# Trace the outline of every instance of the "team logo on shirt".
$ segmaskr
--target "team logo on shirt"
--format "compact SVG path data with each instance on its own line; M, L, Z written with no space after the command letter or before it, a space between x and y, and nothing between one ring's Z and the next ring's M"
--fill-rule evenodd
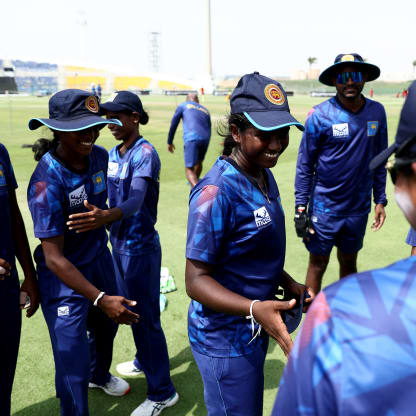
M88 200L88 196L85 190L85 186L81 184L81 186L77 188L68 195L69 199L70 206L71 208L76 207L82 204L84 200Z
M7 185L6 180L5 174L4 173L4 169L2 164L0 164L0 186L4 186Z
M370 136L375 136L378 130L378 121L368 121L367 124L367 134L370 138Z
M106 189L106 185L103 171L100 171L92 175L92 179L94 187L94 194L98 194L102 192Z
M256 224L258 228L259 229L264 228L267 224L271 223L271 219L269 214L265 206L262 206L262 207L254 211L253 212Z
M98 101L96 97L94 96L89 96L85 101L85 107L90 111L94 113L98 113L99 109Z
M109 162L108 164L108 168L107 173L108 177L115 177L118 171L118 167L119 167L118 163L114 162Z
M341 124L336 124L332 125L333 137L348 137L349 135L349 130L348 123L339 123Z
M68 316L70 311L69 310L69 306L61 306L57 308L57 315L58 317L63 316Z
M277 105L281 105L285 103L285 97L281 89L275 84L267 84L264 90L265 97L272 103Z

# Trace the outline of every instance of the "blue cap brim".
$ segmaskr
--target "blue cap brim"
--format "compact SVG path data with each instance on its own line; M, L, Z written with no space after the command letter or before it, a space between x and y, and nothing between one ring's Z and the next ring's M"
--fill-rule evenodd
M128 110L129 111L134 111L129 108L129 107L112 102L108 102L106 103L100 104L100 110L104 111L104 112L108 111L115 112L119 112Z
M369 165L369 170L373 170L380 166L381 164L385 164L390 156L398 149L398 145L395 141L391 146L384 150L373 158L371 161Z
M291 333L295 331L299 325L302 319L303 314L303 310L304 300L310 297L309 293L306 290L303 295L299 297L300 299L296 298L297 301L295 306L291 309L287 310L281 312L282 318L287 328L288 333ZM289 300L291 299L290 295L288 298L285 293L285 300Z
M90 116L84 117L76 119L66 120L47 119L35 118L31 119L28 124L30 130L35 130L43 125L51 129L59 131L78 131L97 126L101 128L108 124L116 124L122 127L122 123L116 119L103 119L102 117L94 115Z
M364 62L350 61L341 61L343 62L338 62L332 65L326 69L321 73L319 77L319 81L325 85L330 86L334 86L333 79L335 71L341 66L350 66L354 67L355 66L360 67L365 73L366 71L367 77L366 82L372 81L376 79L380 76L380 69L375 65Z
M259 111L245 112L243 113L252 125L260 130L267 131L275 130L281 128L294 125L300 130L303 131L305 127L299 122L287 111L281 111L277 110L275 111Z

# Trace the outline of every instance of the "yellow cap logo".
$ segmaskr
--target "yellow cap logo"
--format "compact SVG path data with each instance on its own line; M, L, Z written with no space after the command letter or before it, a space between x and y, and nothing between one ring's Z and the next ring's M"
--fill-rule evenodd
M277 105L281 105L285 103L285 97L281 89L275 84L267 84L264 90L265 97L272 103Z
M90 111L94 113L98 113L99 109L99 107L97 99L95 96L90 96L86 99L85 104L86 108Z
M342 56L341 61L342 62L351 62L355 61L355 59L353 55L349 54Z

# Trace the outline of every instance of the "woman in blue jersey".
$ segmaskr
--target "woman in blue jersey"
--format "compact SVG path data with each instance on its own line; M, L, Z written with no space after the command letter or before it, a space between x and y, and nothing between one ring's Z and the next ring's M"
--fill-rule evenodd
M94 145L100 128L110 123L121 124L118 120L105 120L98 115L100 110L97 99L88 92L79 90L65 90L55 94L49 101L49 119L32 118L28 126L32 130L44 125L51 129L55 138L51 141L42 138L34 146L35 158L39 162L31 178L28 189L28 201L34 224L35 235L42 241L34 252L42 300L42 308L50 333L56 368L56 392L61 404L61 415L82 416L88 415L88 387L102 388L107 394L120 396L129 392L129 385L123 380L109 373L112 357L113 340L117 330L117 323L134 324L139 316L125 307L136 303L116 295L117 291L111 255L107 247L107 237L105 227L100 227L83 235L67 229L66 224L69 215L88 210L89 203L106 209L107 192L106 179L108 155L104 149ZM116 219L122 216L118 208L107 212L108 216Z
M209 416L228 415L261 416L263 408L263 369L269 335L277 341L286 355L291 351L292 341L289 334L297 325L284 325L289 312L298 301L298 325L302 312L302 304L307 292L305 286L297 283L284 271L285 249L285 221L278 188L270 169L277 163L278 158L289 144L289 126L294 125L303 130L303 126L291 116L285 92L278 82L257 73L242 76L231 97L231 114L228 120L228 131L225 135L223 155L191 192L188 222L186 277L187 294L193 299L189 308L188 325L190 344L204 383L204 396ZM275 299L279 285L287 291L284 302Z
M0 330L3 338L0 344L0 416L10 416L11 395L19 347L21 327L21 309L28 307L26 316L31 317L39 307L39 293L35 271L24 224L17 201L16 192L17 184L9 155L4 145L0 143L0 228L1 232L0 245ZM25 277L20 288L19 279L16 267L16 256L19 261ZM28 295L30 299L30 304L26 305Z
M139 134L139 124L147 124L148 117L138 96L128 91L119 91L113 100L101 105L101 109L105 111L108 119L118 120L122 123L112 123L108 126L114 137L122 142L109 151L108 179L109 208L118 207L122 212L122 219L112 222L106 211L93 206L89 213L72 215L69 226L79 232L93 229L97 226L110 223L110 237L116 274L120 287L125 296L138 301L133 309L140 317L139 323L131 325L137 352L134 360L119 364L116 369L123 375L134 376L143 370L148 384L147 399L133 412L131 416L157 416L164 408L173 406L179 399L170 377L168 352L165 337L161 326L159 305L160 285L161 250L158 233L155 229L159 191L160 160L155 148Z

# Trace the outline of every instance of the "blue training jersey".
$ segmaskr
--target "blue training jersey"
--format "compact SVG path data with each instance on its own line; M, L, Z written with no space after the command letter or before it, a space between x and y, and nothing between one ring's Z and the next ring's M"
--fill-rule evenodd
M353 113L345 109L335 96L313 108L308 116L299 150L296 170L295 189L296 205L309 205L309 211L322 214L348 216L367 214L371 208L371 194L373 190L374 202L385 204L387 200L385 195L386 171L382 165L374 171L369 171L369 164L373 157L386 148L388 143L386 117L384 107L379 103L365 98L364 105L358 113Z
M231 159L220 157L204 178L191 190L188 222L186 258L214 265L213 278L226 288L250 299L268 300L274 298L283 272L286 244L284 215L280 200L279 190L270 170L266 169L269 202L252 178L241 171ZM203 354L220 357L237 356L248 354L258 347L260 342L264 342L265 334L249 344L252 336L250 321L241 316L234 316L214 311L192 299L189 309L188 320L188 333L192 348Z
M0 247L0 258L6 260L15 270L15 253L14 240L11 225L11 218L9 206L9 190L14 190L17 188L17 184L9 155L4 145L0 143L0 228L1 232Z
M412 227L410 227L406 240L406 242L407 244L415 247L416 245L416 232L414 228Z
M272 416L303 416L366 415L405 416L415 415L414 394L416 390L416 257L411 257L384 268L353 275L326 288L316 298L307 314L303 325L298 335L283 376Z
M36 237L41 239L64 235L64 256L76 266L82 266L94 261L107 246L108 237L104 226L89 232L77 233L73 230L69 230L66 224L69 215L88 211L83 202L85 200L101 209L106 209L107 191L106 181L107 177L108 154L106 150L95 145L89 157L89 164L88 171L84 173L76 172L67 167L50 152L46 153L41 159L31 177L28 188L28 202L34 224L34 232ZM45 265L45 258L40 244L35 251L35 260L38 265Z
M198 103L191 101L187 101L182 103L178 106L172 119L168 137L168 144L172 144L177 127L181 119L183 120L183 136L184 142L193 141L209 141L211 134L211 120L209 112L205 107Z
M113 251L127 255L136 255L154 251L160 246L159 237L155 227L157 219L157 207L159 195L159 178L161 165L158 153L151 143L140 136L121 157L118 145L109 151L108 182L109 208L117 207L128 199L135 178L144 178L148 180L147 191L141 209L131 216L112 223L110 230L110 238Z

